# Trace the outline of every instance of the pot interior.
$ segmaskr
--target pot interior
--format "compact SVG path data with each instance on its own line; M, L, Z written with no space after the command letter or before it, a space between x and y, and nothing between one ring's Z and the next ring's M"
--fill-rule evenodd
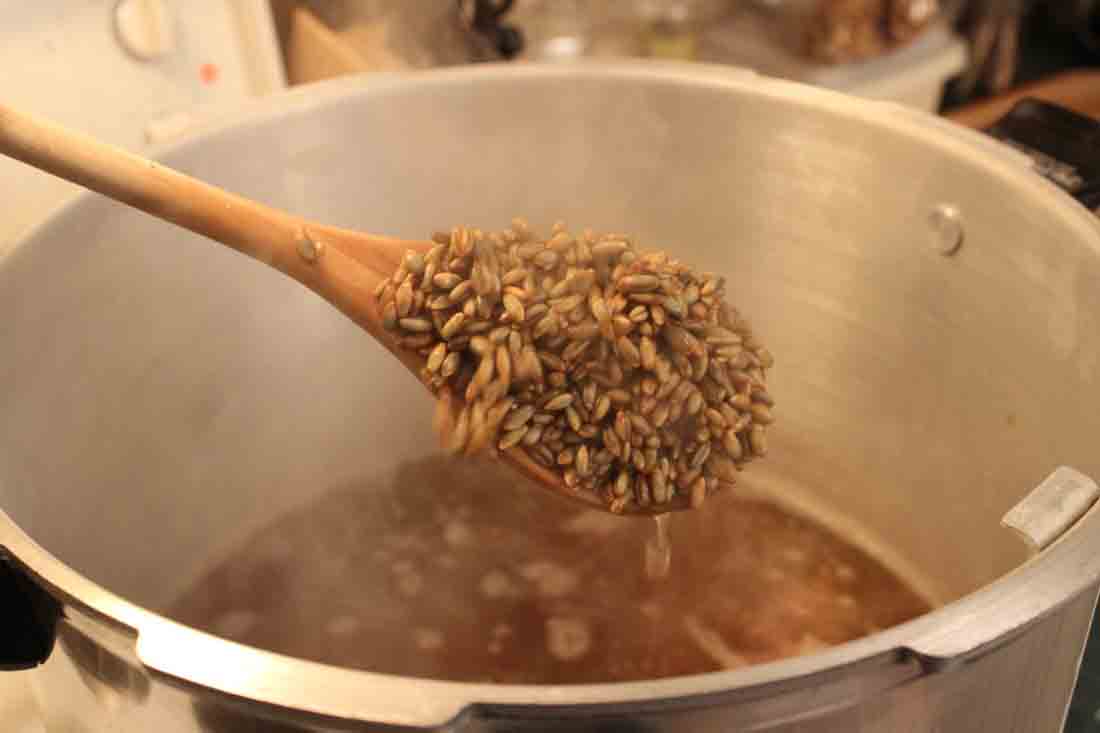
M493 70L426 75L404 84L327 87L317 98L189 142L165 157L168 164L237 192L318 220L409 238L460 223L500 229L520 213L545 230L557 218L577 228L623 231L727 279L727 291L777 357L769 380L778 404L769 457L746 470L736 502L763 497L855 544L914 589L916 603L941 604L974 590L1026 560L1025 550L999 523L1002 515L1059 464L1100 476L1100 412L1095 410L1100 334L1100 264L1093 225L1029 178L943 131L819 96L669 72L643 76L635 71ZM87 196L8 252L0 273L0 508L60 560L128 599L161 611L253 531L340 490L388 486L411 465L440 465L430 427L430 403L411 377L358 329L313 294L239 254L99 198ZM928 216L944 203L960 210L966 239L954 257L938 253ZM686 532L673 551L707 555Z

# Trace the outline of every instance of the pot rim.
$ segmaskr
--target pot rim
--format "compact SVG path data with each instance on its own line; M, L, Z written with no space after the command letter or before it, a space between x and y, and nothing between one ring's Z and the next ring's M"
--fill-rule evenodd
M474 707L504 715L535 709L561 716L612 714L622 709L669 710L783 696L822 682L839 668L870 669L882 690L982 653L1001 644L1096 584L1100 576L1100 507L1094 507L1054 545L984 587L906 623L816 653L733 670L649 681L583 685L496 685L407 678L310 662L225 640L178 623L113 594L52 556L0 510L0 547L66 607L66 615L84 617L133 639L133 658L151 674L190 689L296 715L406 727L442 727ZM1090 241L1100 257L1100 223L1084 207L1027 168L1024 157L992 139L938 117L887 102L858 100L833 91L767 78L745 69L693 63L638 61L590 62L575 64L493 64L405 73L358 75L295 88L213 117L185 139L155 149L151 158L183 153L211 138L311 112L348 99L359 100L449 84L530 79L613 79L618 81L685 85L748 94L798 104L845 118L877 124L984 167L991 175L1032 191L1036 205L1058 213L1068 232ZM96 195L84 191L27 232L8 253L37 238L56 221L77 215ZM835 707L874 691L865 686L855 689L838 685L831 691L826 685L814 699L817 707Z

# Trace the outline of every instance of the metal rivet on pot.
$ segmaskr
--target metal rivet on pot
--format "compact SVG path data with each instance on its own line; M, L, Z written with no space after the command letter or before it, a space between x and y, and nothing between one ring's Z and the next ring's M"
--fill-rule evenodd
M313 263L319 260L323 253L324 247L322 242L315 240L307 231L302 231L298 241L298 251L301 257L308 262Z
M931 246L939 253L946 256L955 254L962 245L965 234L960 210L952 204L939 204L932 211L928 218L931 235Z

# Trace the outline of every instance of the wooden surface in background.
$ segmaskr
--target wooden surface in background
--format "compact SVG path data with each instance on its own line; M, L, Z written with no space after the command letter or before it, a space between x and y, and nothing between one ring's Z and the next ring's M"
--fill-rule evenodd
M330 28L304 5L294 5L288 9L287 34L284 49L289 82L293 85L304 84L345 75L373 71L391 71L408 69L408 65L388 48L386 36L387 26L383 21L366 24L356 24L340 30Z
M973 128L983 128L989 126L1006 113L1016 102L1025 97L1033 97L1060 105L1100 120L1100 71L1089 70L1068 72L1020 87L1010 93L954 110L946 115L950 119Z

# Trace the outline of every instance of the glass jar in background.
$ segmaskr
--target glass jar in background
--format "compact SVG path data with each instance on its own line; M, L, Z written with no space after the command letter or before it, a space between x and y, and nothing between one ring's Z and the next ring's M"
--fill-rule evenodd
M524 46L521 58L526 60L549 61L575 60L584 57L650 57L692 60L697 58L697 39L702 31L728 17L739 3L735 0L516 0L507 20L522 30Z
M786 30L787 41L796 52L819 63L836 64L864 61L881 56L909 43L935 24L952 22L965 2L961 0L756 0L754 4L770 11L777 16L777 23Z
M761 57L788 57L788 62L832 65L871 60L911 43L928 28L953 22L966 0L627 0L516 0L508 20L522 29L526 42L523 58L535 60L558 60L588 56L635 56L725 62Z

